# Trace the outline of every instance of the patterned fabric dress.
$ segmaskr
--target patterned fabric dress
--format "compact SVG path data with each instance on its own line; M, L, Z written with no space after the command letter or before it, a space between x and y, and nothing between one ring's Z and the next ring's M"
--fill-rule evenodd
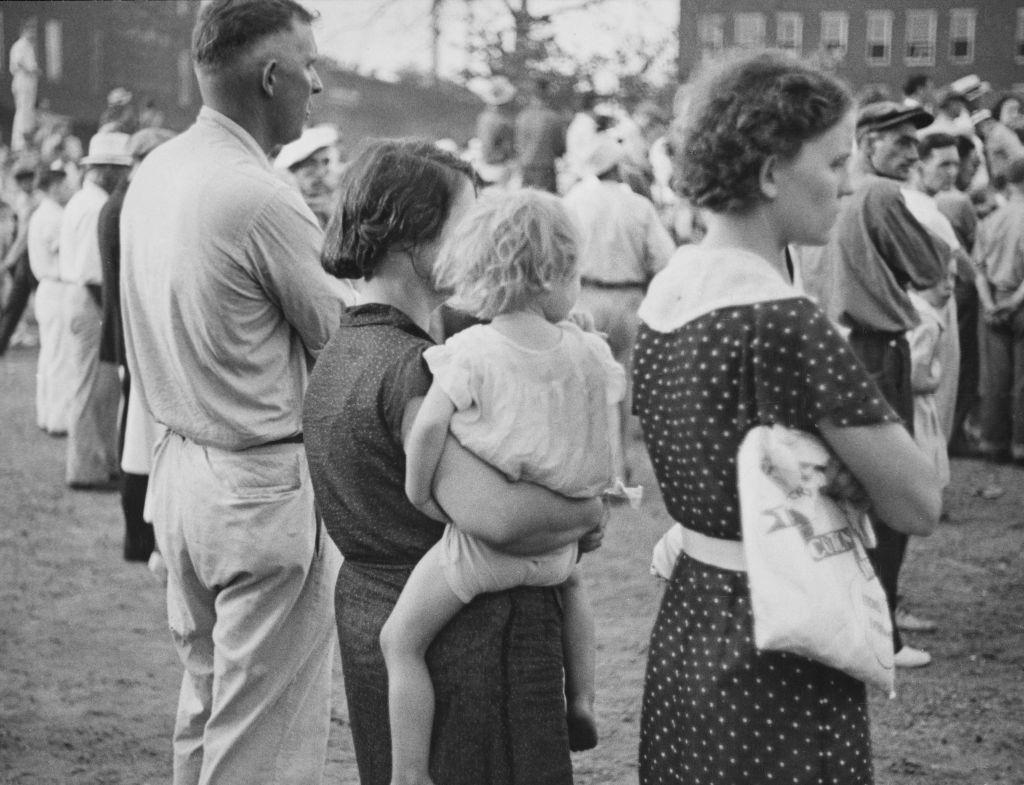
M682 554L677 562L652 631L641 720L640 775L641 785L781 783L788 785L867 784L873 781L865 686L852 677L797 655L758 652L754 647L746 574L710 567ZM729 540L740 540L735 454L744 435L754 425L778 423L817 434L816 423L826 417L843 427L898 421L845 342L811 301L798 297L716 309L665 333L642 325L635 355L635 406L669 514L685 526L706 535Z

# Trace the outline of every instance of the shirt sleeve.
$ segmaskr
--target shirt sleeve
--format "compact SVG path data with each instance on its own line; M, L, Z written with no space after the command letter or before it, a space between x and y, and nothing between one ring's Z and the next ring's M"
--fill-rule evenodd
M401 445L403 420L408 403L415 398L425 396L431 384L431 378L423 357L423 349L427 344L408 344L398 353L383 375L379 401L382 416L396 443Z
M459 341L450 338L445 344L430 347L424 352L423 356L433 378L433 382L438 384L452 402L456 409L461 411L470 408L476 399L473 382L474 376L469 357L465 351L460 351Z
M339 295L339 289L320 264L319 257L322 244L322 233L315 217L296 192L292 193L289 186L284 184L261 210L249 233L250 249L256 274L269 299L281 309L285 319L296 331L310 356L315 358L339 325L341 312L346 304Z
M845 340L811 301L802 298L777 301L763 306L753 345L754 389L759 420L766 424L780 424L810 432L817 432L817 422L827 418L840 427L864 426L900 421Z
M584 341L604 372L606 383L606 400L609 405L615 405L622 401L626 393L626 373L624 367L616 361L606 340L594 333L583 332Z

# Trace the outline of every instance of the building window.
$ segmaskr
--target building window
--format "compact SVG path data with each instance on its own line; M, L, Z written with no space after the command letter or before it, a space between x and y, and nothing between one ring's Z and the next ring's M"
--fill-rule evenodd
M699 17L698 24L698 36L703 60L712 59L724 50L725 45L724 36L724 16L720 14L704 14Z
M766 25L764 15L759 13L740 13L735 15L734 22L734 39L737 46L745 48L759 48L764 46Z
M1018 8L1017 13L1015 43L1015 59L1018 64L1024 64L1024 8Z
M972 9L953 9L950 13L950 62L957 64L973 64L974 54L976 19L976 11Z
M802 15L798 13L778 13L776 17L776 35L778 48L799 57L802 53Z
M44 31L44 35L46 58L46 71L47 79L51 82L59 82L63 76L63 38L62 23L58 20L46 20Z
M891 44L893 15L891 11L878 10L867 12L866 39L866 60L869 65L886 66L890 64L891 56Z
M193 87L194 75L191 55L188 50L180 50L178 57L177 65L178 75L178 103L180 107L187 108L193 100Z
M907 66L933 66L935 62L935 46L937 17L936 12L929 10L912 10L907 12L906 19L906 39L905 62Z
M844 12L821 12L821 49L835 61L843 59L847 53L848 35L848 14Z
M104 39L103 32L97 29L92 32L92 41L90 51L90 78L91 92L95 95L100 95L104 86L102 78L104 67Z

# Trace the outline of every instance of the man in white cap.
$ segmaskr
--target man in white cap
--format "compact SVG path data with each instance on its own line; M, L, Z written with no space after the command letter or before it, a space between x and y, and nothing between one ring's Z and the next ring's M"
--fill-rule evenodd
M59 271L61 280L65 282L65 313L69 325L67 362L72 391L68 420L66 482L71 488L113 490L118 476L117 421L120 392L116 366L100 361L102 325L102 268L98 239L98 216L109 196L126 176L132 161L129 149L129 135L117 132L103 132L92 136L87 156L81 160L87 170L82 187L69 201L62 217L59 246Z
M157 439L157 428L131 388L131 377L126 366L120 298L120 216L131 175L130 172L104 204L98 219L99 250L103 268L103 325L100 354L101 362L114 364L121 374L122 409L119 425L118 456L122 473L120 489L122 511L125 519L125 535L123 543L123 555L126 560L147 562L153 552L154 540L152 525L144 520L143 513L149 470L149 458ZM162 128L146 128L134 133L130 138L129 147L133 162L132 172L152 150L175 136L175 132Z
M627 381L631 378L630 370L638 323L637 312L649 280L666 265L675 250L675 245L661 221L652 202L634 192L620 180L620 167L626 154L624 147L612 134L606 132L599 135L583 162L584 177L572 187L563 198L580 231L581 240L579 264L582 285L578 305L593 316L596 329L605 334L614 356L627 370ZM626 435L630 416L630 395L628 390L622 403L620 456L623 464L616 469L625 478Z
M276 169L289 172L297 185L306 203L317 217L321 227L325 227L333 212L335 191L332 179L335 156L333 149L339 139L336 127L325 124L306 129L298 139L283 146L276 156L274 164Z
M301 409L308 369L339 324L344 303L339 283L319 265L322 230L296 188L276 174L267 157L272 151L300 137L315 94L321 91L311 13L294 0L214 0L203 5L193 33L192 57L203 105L193 126L153 151L133 174L121 215L121 291L127 364L152 416L167 429L154 450L148 490L157 545L166 563L168 622L184 670L173 740L173 785L310 785L321 782L329 732L337 553L317 518L303 442Z

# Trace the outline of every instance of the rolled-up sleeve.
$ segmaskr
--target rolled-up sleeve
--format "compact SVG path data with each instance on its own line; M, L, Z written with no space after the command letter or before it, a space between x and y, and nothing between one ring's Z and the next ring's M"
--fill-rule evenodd
M345 287L327 273L319 263L323 235L318 223L297 192L293 194L286 186L265 204L249 232L249 253L255 273L269 300L279 307L286 320L297 332L307 352L315 358L337 328L342 309L352 303Z

